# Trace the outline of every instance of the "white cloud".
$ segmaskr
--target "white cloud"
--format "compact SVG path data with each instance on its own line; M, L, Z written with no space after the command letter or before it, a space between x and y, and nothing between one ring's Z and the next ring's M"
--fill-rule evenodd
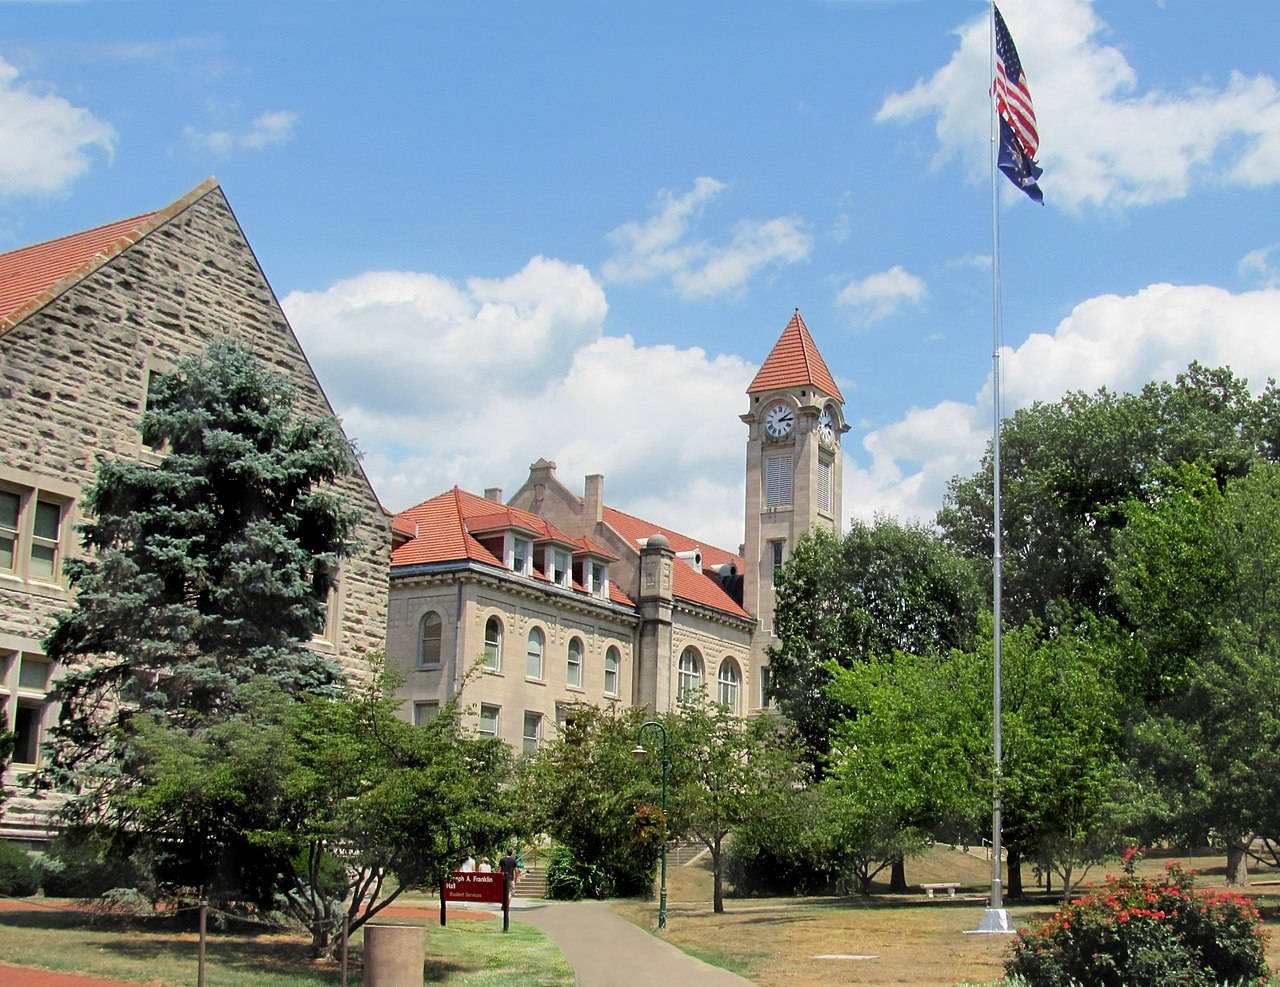
M838 305L853 310L855 320L858 324L865 325L899 312L905 304L918 304L927 294L926 282L897 265L887 270L847 284L839 293L836 300Z
M1218 287L1154 284L1130 296L1104 295L1083 302L1050 333L1035 333L1015 350L1006 348L1002 353L1003 408L1006 415L1037 400L1054 401L1070 390L1091 392L1104 385L1114 391L1134 391L1150 380L1170 380L1193 360L1212 366L1228 365L1259 390L1280 363L1280 290L1270 289L1234 294ZM869 520L877 510L903 517L931 519L941 505L946 483L954 475L974 472L991 433L991 382L989 377L972 404L946 402L930 408L912 409L902 420L870 432L862 443L871 465L861 467L846 461L845 512Z
M756 368L741 359L668 345L638 346L632 338L603 335L607 302L602 288L583 267L536 256L518 273L502 279L471 279L460 285L430 274L371 272L342 281L321 292L289 294L282 302L344 424L365 453L364 466L385 506L397 511L457 484L474 492L501 485L509 496L526 477L529 464L542 456L557 462L561 482L578 493L587 473L604 473L609 504L734 550L742 540L742 450L746 432L732 410L746 402L744 391Z
M615 249L615 255L604 263L601 271L608 282L624 283L667 278L683 298L697 298L723 294L739 288L769 265L797 263L808 258L814 241L798 217L778 217L763 221L743 220L735 224L728 244L714 245L705 240L686 240L693 222L700 217L705 207L728 187L723 183L706 176L696 179L692 190L679 196L666 188L658 192L656 213L645 221L628 221L607 234Z
M190 125L183 128L183 135L190 143L207 148L220 155L225 155L238 148L253 150L259 150L286 143L293 139L299 115L294 111L281 110L264 112L253 120L248 130L238 134L228 130L202 131Z
M1185 197L1193 180L1261 186L1280 182L1280 90L1271 76L1233 73L1223 86L1194 85L1176 91L1140 90L1136 73L1119 48L1101 43L1107 25L1095 14L1091 0L1006 0L1001 9L1017 43L1037 112L1046 201L1074 210L1086 204L1130 207ZM986 175L989 167L988 116L989 31L985 15L957 27L958 47L949 63L908 90L891 94L879 109L877 122L901 122L933 117L938 143L935 166L959 156L976 179Z
M74 106L65 99L32 85L18 83L19 70L0 57L0 196L55 194L60 192L87 171L92 162L91 151L95 149L111 157L116 139L115 130L86 109Z
M1280 243L1249 251L1238 263L1237 270L1241 278L1263 287L1271 288L1280 287Z

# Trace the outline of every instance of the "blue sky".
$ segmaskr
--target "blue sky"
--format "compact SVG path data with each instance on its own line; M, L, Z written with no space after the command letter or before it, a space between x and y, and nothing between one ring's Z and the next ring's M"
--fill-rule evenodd
M534 458L552 458L569 488L602 471L608 502L732 549L742 537L745 386L797 306L847 397L845 513L932 518L951 475L972 472L990 431L991 241L986 4L974 0L639 3L6 2L0 1L0 251L167 205L211 174L219 179L386 506L398 510L449 487L516 489ZM1000 6L1019 48L1039 117L1045 207L1000 187L1006 405L1012 408L1078 388L1133 388L1199 361L1232 366L1259 388L1280 364L1280 113L1274 4L1164 0L1008 0Z

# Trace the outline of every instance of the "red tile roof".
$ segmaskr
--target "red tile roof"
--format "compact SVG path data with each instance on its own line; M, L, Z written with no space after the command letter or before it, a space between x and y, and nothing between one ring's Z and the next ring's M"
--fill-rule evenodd
M813 386L843 403L843 398L797 309L747 390L748 394L801 385Z
M0 255L0 333L4 332L113 258L218 185L210 178L168 207Z
M741 574L744 564L742 557L722 549L699 542L690 537L606 506L603 509L603 520L625 541L638 547L645 539L659 532L667 538L672 550L678 553L701 550L703 572L696 571L682 559L676 559L674 566L673 593L675 597L740 617L751 617L725 590L713 574L724 563L733 563Z
M472 533L472 525L479 533L512 528L534 534L537 540L558 543L612 561L616 556L586 538L573 538L535 514L489 500L455 488L397 514L393 520L393 529L400 537L391 554L391 567L448 562L473 561L501 568L506 565ZM635 604L610 580L610 600L630 607ZM575 589L583 592L583 587L575 584Z

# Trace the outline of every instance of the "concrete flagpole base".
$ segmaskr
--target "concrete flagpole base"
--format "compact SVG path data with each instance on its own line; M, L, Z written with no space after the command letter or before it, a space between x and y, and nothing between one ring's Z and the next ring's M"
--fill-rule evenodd
M1014 934L1015 930L1012 925L1007 909L989 907L985 909L978 930L967 930L965 934Z

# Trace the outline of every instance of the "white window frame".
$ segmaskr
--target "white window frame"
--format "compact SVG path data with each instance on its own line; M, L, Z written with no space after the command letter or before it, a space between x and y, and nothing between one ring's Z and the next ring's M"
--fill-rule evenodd
M728 707L732 712L737 713L742 676L740 668L734 659L726 657L721 661L717 676L717 699L720 705Z
M526 655L526 678L535 681L542 681L545 668L546 634L538 627L532 627L527 638ZM535 639L537 643L536 653L534 647ZM536 674L533 674L535 670L535 660L536 662Z
M493 704L481 704L479 708L477 734L482 737L495 738L500 737L501 721L501 706ZM493 724L491 729L486 728L487 719Z
M0 565L0 574L47 586L65 586L61 571L69 536L73 499L43 486L0 479L0 491L16 499L16 515L11 526L7 522L0 530L0 539L8 543L11 555L7 565ZM56 525L53 537L38 533L37 523L42 507L57 510ZM40 564L40 572L36 572L37 551L48 556L48 574Z
M692 646L687 646L681 653L678 664L677 687L677 700L682 701L693 696L697 691L703 687L703 662L700 653Z
M570 552L554 547L551 551L552 559L552 570L549 574L554 584L563 588L570 588L572 584L572 560Z
M417 668L427 670L440 668L443 654L443 618L437 611L429 610L423 614L418 623L417 648ZM428 641L427 634L428 620L433 617L438 626L435 637L435 657L432 661L428 656Z
M533 542L530 538L511 532L507 537L508 549L507 564L511 571L519 575L528 576L532 575Z
M566 683L569 688L581 688L583 684L583 670L585 654L585 649L582 639L576 636L570 639L567 650L566 665Z
M617 696L619 692L619 685L621 662L621 652L615 645L611 645L606 649L603 668L603 691L606 696Z
M608 598L608 565L602 561L588 559L586 568L589 575L588 593L602 599Z
M502 652L505 629L502 621L497 615L490 615L486 621L484 631L484 649L483 668L493 672L500 672L502 665ZM496 635L491 640L490 631L491 625L496 625L497 631Z
M522 748L525 753L535 753L541 745L543 728L543 714L539 712L526 710L524 712L522 732ZM532 732L529 730L532 725Z

